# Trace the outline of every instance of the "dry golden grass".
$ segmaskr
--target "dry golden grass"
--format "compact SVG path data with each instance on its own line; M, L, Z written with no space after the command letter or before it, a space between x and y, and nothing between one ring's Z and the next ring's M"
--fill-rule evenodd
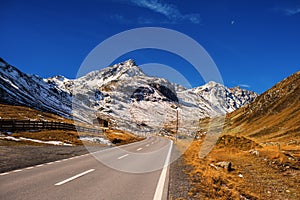
M35 139L45 141L59 141L70 144L77 145L82 145L82 143L78 138L78 134L76 131L72 131L54 130L43 130L45 131L29 132L23 132L13 133L12 136L17 137L21 137Z
M199 158L199 151L202 144L202 139L192 142L183 157L186 164L192 166L192 170L185 173L189 173L192 186L189 193L191 198L200 199L241 199L245 198L250 199L300 199L300 170L299 160L294 161L290 160L288 156L281 150L288 148L284 146L279 151L277 146L261 146L252 141L247 141L247 138L234 138L234 136L223 136L229 138L225 146L225 140L220 140L210 153L204 158ZM233 170L229 171L221 168L215 169L215 164L222 161L228 161L232 163ZM259 151L259 155L253 155L248 152L253 148ZM179 148L184 149L188 143L178 142ZM242 143L238 141L243 141L246 145L241 148ZM294 146L293 149L298 151L300 149ZM240 173L244 177L239 177ZM299 159L299 157L294 158Z
M54 114L40 111L23 106L19 106L3 104L0 104L0 119L4 119L25 120L45 121L54 122L61 122L69 124L74 124L77 126L81 126L90 128L94 128L92 125L77 121L73 121L72 119L68 119Z
M63 117L58 116L54 114L45 112L38 111L24 106L16 106L12 105L0 104L0 115L1 119L7 119L26 120L39 120L43 121L44 120L51 121L55 121L68 123L72 124L73 122L73 120L67 119Z
M136 135L120 130L114 130L110 129L105 131L105 136L106 134L107 139L109 139L113 144L120 145L126 144L143 140L145 138L134 136Z
M258 97L254 102L239 109L227 115L224 124L219 124L215 131L222 127L223 131L212 151L204 158L199 158L199 151L208 128L210 127L211 119L208 118L200 120L199 127L199 131L196 136L197 140L192 143L184 154L184 159L187 165L192 166L192 170L187 172L190 176L192 187L190 190L190 197L197 199L296 199L300 199L300 94L300 71L279 83ZM228 161L232 163L234 171L229 171L216 167L216 163L222 161ZM182 143L178 143L179 148L184 149L187 144ZM249 150L257 150L259 154L251 154Z
M200 120L199 131L196 136L198 140L193 142L184 155L185 163L194 169L188 172L191 178L191 182L193 186L190 191L191 197L205 199L241 199L244 197L248 199L300 199L300 94L300 72L299 72L279 83L257 98L254 102L235 111L227 115L224 126L220 123L219 128L223 126L223 131L216 145L210 153L204 158L200 159L198 155L205 134L212 120L208 118ZM230 161L233 165L234 170L230 172L222 169L217 170L213 165L220 161ZM252 149L258 150L259 156L248 152ZM238 177L240 173L244 177Z
M299 71L277 84L261 95L253 102L227 115L224 129L224 133L229 134L237 134L249 137L258 142L278 142L283 145L292 142L300 143L300 76L300 71ZM204 121L202 124L206 125L208 123Z

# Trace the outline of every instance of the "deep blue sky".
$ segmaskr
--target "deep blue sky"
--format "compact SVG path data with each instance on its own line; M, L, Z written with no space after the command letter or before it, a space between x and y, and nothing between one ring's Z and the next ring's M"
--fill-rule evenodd
M48 77L60 74L70 78L75 78L77 71L87 54L98 44L109 37L122 31L139 27L153 26L169 28L179 31L191 37L201 44L211 56L219 68L225 84L230 87L240 85L260 93L269 88L279 81L300 69L300 1L279 1L275 0L265 1L246 0L226 1L221 0L217 1L145 0L135 0L61 1L14 1L1 1L0 14L1 31L0 36L0 56L24 72L44 77ZM187 62L167 52L146 50L130 53L117 61L132 57L139 64L156 62L171 66L182 73L194 87L203 84L203 80L194 73Z

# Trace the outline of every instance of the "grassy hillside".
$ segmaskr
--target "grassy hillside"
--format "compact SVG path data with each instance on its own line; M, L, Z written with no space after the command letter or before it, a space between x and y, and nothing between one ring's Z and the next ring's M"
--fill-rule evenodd
M298 143L300 142L300 72L297 72L279 83L261 95L252 103L228 115L223 133L237 134L249 137L259 142L269 142Z
M43 112L23 106L19 106L3 104L0 104L0 115L1 119L9 119L28 120L34 120L47 121L62 122L69 123L73 123L73 121L69 119L50 113Z
M187 165L192 166L191 170L187 172L190 176L192 186L189 192L190 198L200 199L300 199L300 86L300 72L297 72L279 83L258 97L254 102L239 109L227 115L225 120L225 124L222 123L218 126L223 126L223 131L212 151L204 158L199 158L199 151L201 147L211 120L208 118L200 120L200 129L195 139L184 154L184 159ZM231 167L229 170L220 166L220 162L230 162ZM178 148L186 146L185 141L178 141Z

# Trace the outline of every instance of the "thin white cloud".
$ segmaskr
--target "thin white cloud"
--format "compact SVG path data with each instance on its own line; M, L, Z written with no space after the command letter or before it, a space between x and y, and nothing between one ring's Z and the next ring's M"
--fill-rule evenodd
M252 86L245 84L239 84L240 87L249 88Z
M138 17L136 21L137 21L138 24L144 25L159 24L175 24L176 22L168 20L160 20L158 21L157 19L142 17Z
M284 10L285 14L289 16L295 15L299 13L300 13L300 7L296 8L289 9L291 8L285 9Z
M276 7L272 8L273 11L281 13L287 16L291 16L296 15L300 13L300 7L298 4L298 6L282 7Z
M140 17L138 17L137 20L138 24L154 24L155 22L156 21L150 18Z
M171 23L178 22L183 20L187 20L191 22L191 23L198 24L201 22L200 15L196 13L188 14L182 14L178 8L175 5L167 3L163 3L162 1L156 0L131 0L132 4L139 7L146 8L154 12L159 13L163 15L169 19Z
M122 15L118 14L114 14L116 15L111 15L110 18L111 19L118 22L122 24L130 24L133 22Z
M109 16L109 19L113 20L121 24L135 24L135 23L143 25L161 24L174 24L176 23L168 20L162 20L158 21L158 20L152 18L142 17L132 18L130 19L124 16L124 15L117 14Z

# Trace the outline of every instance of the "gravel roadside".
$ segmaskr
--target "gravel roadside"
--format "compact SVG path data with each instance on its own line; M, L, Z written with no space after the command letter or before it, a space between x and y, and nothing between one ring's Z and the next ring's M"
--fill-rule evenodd
M182 157L180 157L174 161L170 166L169 175L169 184L168 199L171 200L191 200L192 198L188 195L190 187L190 184L189 177L185 172L185 171L189 171L188 168L190 166L186 166ZM173 161L177 156L178 158L178 151L175 149L172 154Z

